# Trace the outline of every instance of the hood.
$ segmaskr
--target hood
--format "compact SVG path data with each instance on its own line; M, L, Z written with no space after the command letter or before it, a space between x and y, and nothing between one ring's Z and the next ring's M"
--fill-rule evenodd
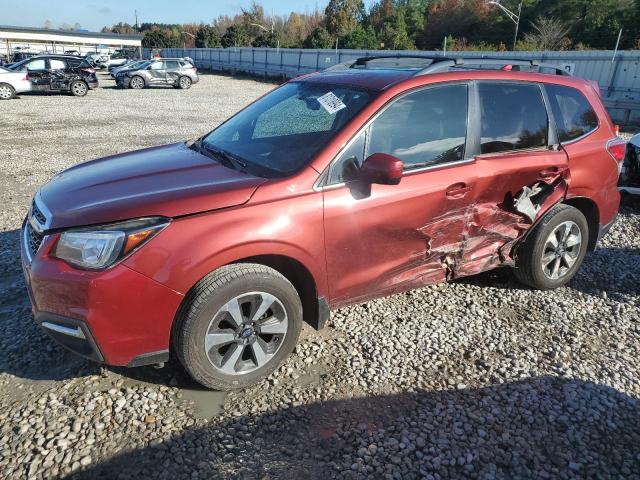
M67 227L105 223L138 217L153 216L173 217L230 207L246 203L265 179L228 168L208 157L189 149L184 143L149 148L95 160L80 164L62 172L41 188L40 197L52 216L50 228L54 229Z

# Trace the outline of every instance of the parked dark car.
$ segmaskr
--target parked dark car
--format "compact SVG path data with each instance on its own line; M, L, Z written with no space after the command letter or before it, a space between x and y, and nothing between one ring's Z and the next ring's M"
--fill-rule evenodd
M11 62L13 63L17 63L27 59L30 58L40 55L40 53L31 52L25 51L18 51L20 52L16 52L12 55L12 59Z
M39 55L14 64L7 68L14 71L27 72L33 91L58 92L68 92L76 96L85 96L89 90L97 88L98 82L96 71L87 60L75 56L57 55Z
M519 67L539 67L531 61L507 59L448 59L440 56L422 68L375 68L375 58L365 57L343 68L298 77L265 95L199 139L120 154L77 165L57 175L37 192L22 229L22 265L36 320L49 335L74 352L105 364L134 366L166 362L172 352L199 383L218 390L248 386L271 374L295 347L303 319L318 329L324 326L332 309L505 266L513 267L517 279L536 289L554 289L566 284L615 221L619 206L618 177L626 147L605 110L597 84L567 75L561 67L550 67L555 74L520 71Z

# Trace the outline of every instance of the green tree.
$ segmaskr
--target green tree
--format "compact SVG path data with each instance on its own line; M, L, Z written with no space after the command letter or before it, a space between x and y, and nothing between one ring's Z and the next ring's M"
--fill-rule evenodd
M385 20L379 33L379 37L384 49L401 50L412 49L416 48L413 42L409 37L403 9L397 9L393 16Z
M158 29L146 31L142 40L142 46L145 48L169 48L173 46L171 41L168 35L163 31Z
M198 48L214 48L222 46L220 35L216 29L208 25L204 25L198 30L196 34L195 45Z
M221 40L222 46L226 48L233 47L244 47L250 45L249 37L245 27L240 24L236 24L230 26L222 37Z
M335 40L324 27L316 27L309 36L305 39L304 44L304 48L321 49L325 49L332 48L335 44Z
M279 43L279 34L276 32L264 32L254 39L251 46L257 47L270 48L274 48L278 47Z
M380 47L380 45L373 27L370 26L366 27L358 26L353 30L341 38L338 45L342 48L351 49L376 49Z
M325 15L324 24L327 31L334 36L342 36L347 34L363 23L366 15L364 4L362 0L330 0L325 10Z

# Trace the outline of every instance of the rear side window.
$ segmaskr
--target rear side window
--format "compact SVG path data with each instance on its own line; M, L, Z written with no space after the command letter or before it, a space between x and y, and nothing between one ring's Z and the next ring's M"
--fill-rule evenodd
M52 70L63 70L66 68L66 64L64 60L56 59L50 59L49 62L51 71Z
M81 59L66 59L66 61L69 67L72 68L78 68L81 64L84 61Z
M176 61L165 61L165 68L168 69L178 69L178 62Z
M480 83L479 87L481 114L481 154L542 147L546 146L548 141L548 118L540 88L536 85L501 83Z
M595 112L583 94L574 88L558 85L546 85L545 88L547 92L556 125L559 141L564 142L578 138L596 129L598 125L598 119Z

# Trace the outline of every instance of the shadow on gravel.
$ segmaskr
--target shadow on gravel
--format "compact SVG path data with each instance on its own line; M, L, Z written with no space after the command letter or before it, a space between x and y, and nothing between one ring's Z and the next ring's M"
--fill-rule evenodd
M156 440L144 448L121 454L66 478L85 479L176 478L254 478L321 479L341 476L345 478L384 478L385 473L397 478L429 478L436 474L444 478L630 478L640 472L640 400L604 386L578 380L548 377L541 377L484 388L449 391L430 391L358 398L285 408L266 413L219 420L162 441Z
M42 381L51 380L57 381L96 373L100 370L96 364L86 361L57 345L35 324L31 312L31 307L22 273L20 259L19 230L0 232L0 323L2 330L0 337L0 373L7 373L22 379Z

